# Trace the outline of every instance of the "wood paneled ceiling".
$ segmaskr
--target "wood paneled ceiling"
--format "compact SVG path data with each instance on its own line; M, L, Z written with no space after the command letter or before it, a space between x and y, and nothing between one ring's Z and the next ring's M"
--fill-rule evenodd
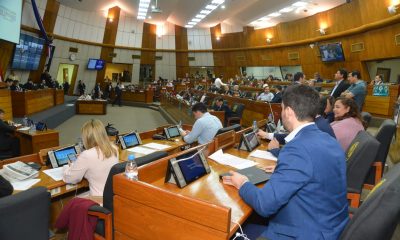
M245 26L252 26L251 23L274 12L277 12L299 1L300 0L225 0L225 9L219 8L215 10L200 22L196 27L202 27L206 28L214 26L220 23L224 23L240 27ZM151 19L146 19L145 22L156 24L167 21L177 25L184 26L213 0L158 0L158 5L163 13L151 13L150 9L147 17L151 16ZM119 6L123 11L132 16L136 17L139 3L139 0L59 0L61 4L84 11L102 11L107 12L108 8ZM313 15L319 12L327 10L346 3L346 0L301 0L307 2L307 6L303 9L296 11L295 10L288 13L283 13L278 17L274 17L259 26L254 26L259 28L271 26L283 22L291 21ZM155 0L151 0L150 6L155 4Z

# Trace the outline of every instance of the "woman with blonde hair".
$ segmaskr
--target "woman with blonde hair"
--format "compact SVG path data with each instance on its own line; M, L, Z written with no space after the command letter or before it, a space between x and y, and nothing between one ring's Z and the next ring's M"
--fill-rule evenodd
M83 126L81 131L83 144L86 150L85 150L78 156L76 160L64 166L64 171L63 178L64 182L71 184L75 184L81 181L83 177L87 179L89 183L90 193L91 196L102 196L107 177L112 166L118 163L118 148L109 140L103 124L100 120L95 119L85 123Z

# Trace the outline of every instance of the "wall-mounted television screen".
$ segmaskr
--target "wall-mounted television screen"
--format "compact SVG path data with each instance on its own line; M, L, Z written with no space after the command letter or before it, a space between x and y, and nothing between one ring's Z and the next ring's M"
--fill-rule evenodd
M43 52L45 40L40 38L25 34L21 34L19 43L15 47L14 53L11 69L32 70L37 70L39 65L40 59Z
M0 38L17 44L19 43L21 23L22 4L22 0L0 0Z
M325 62L329 62L344 61L345 59L344 53L343 51L342 44L340 43L332 43L328 44L320 45L319 47L322 61Z
M90 57L87 68L90 70L101 70L103 69L105 65L105 61L100 59L91 59Z

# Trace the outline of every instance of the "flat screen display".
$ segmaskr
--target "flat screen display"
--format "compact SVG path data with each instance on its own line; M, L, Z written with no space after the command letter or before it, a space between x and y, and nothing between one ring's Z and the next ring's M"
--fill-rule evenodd
M345 58L343 50L342 45L341 43L332 43L330 44L320 45L319 47L322 61L324 62L328 62L345 61Z
M0 39L1 39L18 44L20 41L21 15L22 11L22 0L0 0Z
M255 132L252 132L250 133L245 136L250 148L253 149L259 145L259 143L256 135Z
M45 40L40 38L25 34L21 34L20 37L19 44L15 45L14 56L12 62L11 69L32 70L37 70L39 65L40 59L43 52Z
M180 133L178 127L174 126L174 127L167 128L168 133L170 138L172 138L180 136Z
M105 61L100 59L89 59L88 66L86 67L90 70L101 70L103 69L105 65Z
M123 141L125 142L126 148L128 148L139 145L139 141L135 133L131 133L133 134L130 134L123 136Z
M186 182L189 183L199 178L207 173L202 161L201 158L200 153L199 155L196 151L191 152L180 156L176 158L178 161L181 159L186 159L177 163L179 166L184 177Z
M68 160L75 160L76 158L76 151L74 146L72 146L67 148L66 148L55 151L54 150L54 155L58 164L59 167L68 164ZM74 157L75 155L75 159Z

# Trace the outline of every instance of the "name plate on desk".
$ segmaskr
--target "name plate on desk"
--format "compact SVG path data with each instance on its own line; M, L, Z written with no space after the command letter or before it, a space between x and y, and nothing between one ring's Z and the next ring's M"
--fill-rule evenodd
M389 86L387 85L375 85L373 88L373 96L389 96Z

